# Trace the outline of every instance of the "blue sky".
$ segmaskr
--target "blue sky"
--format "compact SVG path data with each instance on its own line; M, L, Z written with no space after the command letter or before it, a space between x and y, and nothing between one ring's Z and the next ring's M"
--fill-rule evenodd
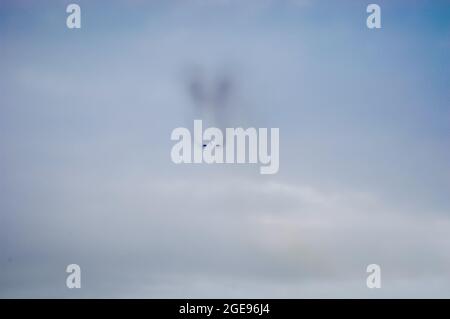
M449 297L450 241L450 89L450 3L446 1L381 1L382 30L368 30L365 24L367 3L363 1L195 1L111 2L79 1L82 11L82 29L69 31L65 25L67 2L0 2L0 190L0 297L334 297ZM205 166L174 165L170 159L170 132L181 125L191 129L195 111L186 91L186 75L193 66L200 68L209 80L227 71L235 83L229 114L231 126L280 127L280 172L274 176L260 176L258 167L249 165ZM82 290L68 291L65 287L65 265L77 262L85 275ZM365 288L365 267L373 262L382 266L383 288L375 291Z

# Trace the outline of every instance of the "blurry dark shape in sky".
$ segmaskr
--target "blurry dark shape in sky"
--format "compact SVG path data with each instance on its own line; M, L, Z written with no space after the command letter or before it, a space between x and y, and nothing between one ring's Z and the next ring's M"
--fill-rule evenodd
M199 72L199 70L195 70L190 76L188 80L188 89L190 96L196 107L203 108L206 100L205 91L203 90L205 90L201 75Z
M214 126L224 128L233 124L228 121L233 118L234 106L232 105L233 101L234 88L236 88L235 79L232 75L230 70L223 70L207 72L206 68L197 65L189 69L186 84L188 93L194 108L194 114L196 118L205 121L205 125Z
M215 93L215 99L214 97L216 107L221 108L226 107L233 89L233 85L231 77L227 74L220 74L217 82L217 89Z

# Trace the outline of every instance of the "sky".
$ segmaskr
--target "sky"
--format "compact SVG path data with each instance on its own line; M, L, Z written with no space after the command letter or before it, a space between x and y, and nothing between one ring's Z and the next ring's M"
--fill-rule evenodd
M258 0L112 1L73 1L81 6L81 29L66 28L68 1L0 1L0 298L450 298L450 1L380 1L382 29L366 28L368 1ZM186 86L194 70L200 73L209 89L224 75L233 83L225 115L230 127L280 128L280 169L276 175L260 175L259 165L175 164L170 159L172 129L192 126L199 114ZM82 272L82 289L66 288L66 265L79 264ZM381 266L382 288L367 289L368 264Z

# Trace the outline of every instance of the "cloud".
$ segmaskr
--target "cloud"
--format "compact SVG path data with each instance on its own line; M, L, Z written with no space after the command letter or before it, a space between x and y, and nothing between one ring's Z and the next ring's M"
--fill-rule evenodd
M257 17L244 14L235 21L236 11L218 9L215 16L193 7L189 12L166 9L158 6L120 22L107 23L98 16L116 17L117 6L97 10L86 2L82 10L99 19L85 33L69 34L54 26L62 24L58 15L41 16L37 10L33 34L10 27L2 29L6 44L0 52L2 99L0 110L1 177L0 182L0 296L63 297L439 297L449 296L449 262L448 141L447 90L442 89L449 76L433 73L449 63L444 51L425 50L434 37L406 38L402 30L373 37L356 28L345 7L319 7L320 19L302 19L293 11L274 10ZM174 165L170 160L170 131L183 124L191 105L179 75L189 62L200 63L209 77L231 64L237 72L237 104L252 110L246 122L255 127L280 127L280 173L268 179L259 175L257 166ZM83 272L83 290L66 291L64 270L68 263L79 263ZM365 268L371 262L382 266L383 289L370 292L365 286ZM339 16L339 26L332 20L324 23L322 14ZM16 26L27 20L27 16L9 16Z
M265 182L239 177L217 176L221 183L195 177L176 179L152 180L144 176L137 179L111 180L97 180L87 177L82 183L57 181L58 189L51 189L54 199L40 206L33 204L41 213L20 224L23 234L19 242L33 240L33 250L35 254L47 256L45 260L35 261L33 273L24 275L23 281L32 281L37 269L54 268L68 260L79 263L92 276L89 281L90 290L80 291L80 296L98 296L127 297L139 295L153 297L214 296L255 295L267 297L324 296L319 287L353 286L364 285L366 265L372 263L380 264L386 277L382 295L400 296L396 281L407 280L436 295L444 293L422 285L427 277L448 280L447 267L450 262L448 247L450 237L446 231L450 224L450 220L437 215L431 218L396 210L384 205L382 200L373 195L356 191L330 192L308 185L294 185L282 182ZM337 297L367 294L360 286L350 292L334 290ZM26 293L16 287L10 291L2 291L8 295L20 295ZM108 284L112 279L120 289L111 291ZM19 225L12 221L10 225L11 237ZM4 264L8 273L18 271L11 269L16 263ZM58 274L48 274L50 284L58 279ZM47 234L48 222L59 225ZM42 289L36 296L48 295L50 290ZM421 289L410 294L423 297ZM33 290L27 289L29 295L33 295ZM63 289L57 293L66 295Z

